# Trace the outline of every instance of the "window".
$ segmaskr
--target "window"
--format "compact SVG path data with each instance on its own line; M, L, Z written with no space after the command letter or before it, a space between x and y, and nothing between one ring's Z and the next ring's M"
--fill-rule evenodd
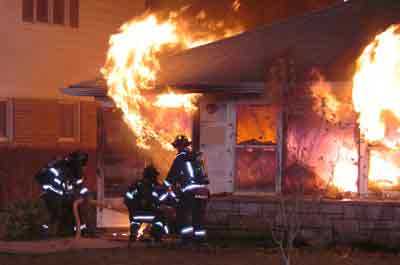
M238 145L245 145L243 144L252 145L267 145L276 144L277 136L277 110L270 106L266 105L237 105L237 138L236 140Z
M275 192L275 179L277 168L276 150L271 148L265 147L261 148L248 147L246 148L236 148L236 190L240 191L271 192Z
M63 25L65 22L65 1L63 0L54 0L53 7L53 23L56 24Z
M79 121L80 112L79 103L71 102L60 102L59 105L59 141L64 142L78 142L80 133L80 119Z
M36 7L37 15L37 21L42 22L49 22L49 9L48 0L37 0L37 9Z
M0 142L8 142L11 140L12 132L12 108L11 101L3 99L0 99Z
M22 0L22 20L25 22L35 23L36 22L59 25L63 25L68 26L75 28L79 28L79 0Z
M277 130L278 112L277 108L271 105L259 104L239 104L236 108L236 152L235 150L236 170L235 189L239 192L274 192L276 188L277 158Z
M28 22L33 22L34 20L34 4L33 0L23 0L23 6L22 10L23 14L22 13L23 21Z

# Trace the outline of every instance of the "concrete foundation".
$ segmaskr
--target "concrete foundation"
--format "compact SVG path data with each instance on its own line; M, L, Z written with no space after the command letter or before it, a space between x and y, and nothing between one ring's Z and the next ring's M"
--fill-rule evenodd
M344 201L303 199L297 208L295 215L299 217L301 228L299 235L303 239L314 244L345 243L359 243L361 242L383 244L387 246L400 246L400 202L396 201L372 201L352 200ZM207 217L207 221L210 226L218 229L231 230L258 231L261 233L270 233L272 227L279 226L280 206L280 201L275 197L255 197L230 196L226 197L216 197L211 200L208 207Z

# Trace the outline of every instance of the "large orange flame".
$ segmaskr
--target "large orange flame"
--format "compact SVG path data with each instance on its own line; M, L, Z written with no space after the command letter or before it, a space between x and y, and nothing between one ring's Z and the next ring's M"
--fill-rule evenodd
M358 64L358 68L353 81L353 101L355 109L359 114L359 120L360 128L366 139L371 142L378 142L389 147L394 147L398 145L400 138L398 132L400 127L390 128L385 121L386 112L389 112L397 118L400 118L400 34L395 32L399 30L400 26L396 25L391 27L387 30L376 37L374 42L368 45L359 59ZM388 134L393 133L394 128L395 136Z
M369 166L368 179L370 184L384 188L397 186L400 182L400 160L396 157L400 147L400 31L400 25L393 25L382 33L376 36L373 42L366 47L357 62L357 68L353 80L352 98L354 110L360 115L358 120L361 133L372 149L369 156ZM332 92L331 86L320 77L318 81L311 88L315 101L314 110L331 123L342 122L344 117L340 113L347 113L351 111L343 111L343 102L338 101ZM357 151L339 147L342 151L335 166L333 184L341 190L346 191L357 191L356 183L357 167L348 159L343 159L347 156L354 156Z
M338 160L334 166L333 180L332 184L340 190L346 192L357 192L358 190L357 182L358 178L358 167L356 162L358 155L356 149L351 149L344 147L339 148Z
M343 104L336 98L332 91L331 85L327 82L325 80L321 74L317 72L314 73L317 75L317 81L313 83L310 89L314 99L313 110L322 117L328 121L332 123L337 123L341 118L339 115L341 108L343 108Z
M343 126L343 124L350 124L354 119L351 103L345 102L339 99L334 92L334 84L326 81L322 74L315 70L314 69L313 74L316 78L310 88L314 100L313 110L327 122L327 127ZM329 157L333 167L333 173L329 176L332 180L328 182L342 192L357 192L358 188L357 184L358 176L358 168L357 164L358 158L358 154L356 148L345 145L345 141L337 139L336 144L326 150L325 156ZM333 130L333 133L338 133L337 130Z
M358 67L353 82L353 101L355 109L359 114L359 125L364 138L371 144L380 148L375 148L370 152L369 175L369 182L381 183L383 187L393 186L398 184L400 175L400 163L396 163L395 159L391 159L389 154L399 150L400 146L400 39L400 25L393 25L381 34L377 35L374 41L366 47L358 61Z
M168 113L170 108L180 108L182 113L190 113L197 109L193 103L199 95L190 94L182 95L169 92L165 95L161 95L156 98L143 95L143 91L153 90L157 79L157 73L161 70L158 58L161 53L181 50L210 42L220 38L226 37L241 32L236 30L223 29L220 33L200 34L193 36L183 28L179 26L179 12L183 12L184 8L178 12L170 14L168 19L160 21L154 13L121 25L120 32L110 37L110 46L107 56L107 60L102 72L107 81L108 89L108 94L114 101L117 107L122 110L124 119L136 136L136 142L139 147L148 149L150 141L157 140L165 150L171 150L170 142L176 134L181 133L189 134L190 128L187 124L182 124L181 119L170 119Z
M382 188L388 188L399 185L400 167L396 165L395 161L392 161L390 152L386 153L375 150L370 152L370 157L369 176L369 181L374 183L378 186Z

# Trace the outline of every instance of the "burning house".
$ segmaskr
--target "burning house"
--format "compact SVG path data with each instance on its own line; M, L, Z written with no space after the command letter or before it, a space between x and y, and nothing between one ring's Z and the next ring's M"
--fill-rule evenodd
M398 204L395 200L400 180L398 155L399 135L397 100L399 87L400 39L400 4L396 1L370 1L352 0L335 5L329 8L239 34L216 41L198 43L196 39L180 38L170 24L163 24L150 17L143 20L143 28L137 23L123 25L122 33L112 38L107 63L103 71L105 79L73 85L63 90L66 94L94 96L105 104L112 102L122 111L124 119L135 133L137 142L145 148L154 140L167 149L169 139L177 132L190 132L196 147L204 153L213 194L227 195L215 197L210 206L209 221L229 227L244 226L264 227L266 220L275 218L276 210L275 194L291 193L302 189L305 194L345 200L319 200L318 205L311 204L301 213L306 233L341 240L357 240L374 238L400 240L391 231L400 229ZM158 26L152 30L159 29L158 38L165 38L165 42L145 38L153 45L150 53L142 47L135 47L136 55L129 57L131 37L128 33L137 30L146 31L151 23ZM181 45L185 50L161 56L155 61L153 56L165 48L164 43ZM191 115L184 115L182 111L158 109L156 114L149 110L161 106L171 106L171 102L190 113L197 108ZM163 93L166 86L172 89L163 97L158 97L150 92ZM100 197L104 195L104 185L98 184ZM138 112L148 114L146 119L136 116ZM159 133L167 130L166 125L175 128L167 133ZM390 197L394 200L376 200L378 194L380 199ZM150 86L154 89L149 92L142 88Z

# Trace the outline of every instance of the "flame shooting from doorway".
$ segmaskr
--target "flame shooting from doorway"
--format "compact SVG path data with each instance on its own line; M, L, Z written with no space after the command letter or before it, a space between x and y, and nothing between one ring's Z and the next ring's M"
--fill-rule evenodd
M158 71L162 71L159 60L159 55L168 54L201 45L242 32L242 28L233 29L214 27L220 31L193 35L187 28L179 17L179 12L170 13L168 18L162 21L153 13L128 22L122 25L119 33L112 35L109 42L110 46L108 51L106 63L101 72L107 81L108 89L108 94L114 101L116 105L123 113L123 118L136 136L136 142L139 147L146 149L150 149L150 143L154 140L160 144L165 150L172 150L170 143L175 135L184 133L190 135L190 116L196 109L195 102L199 94L178 94L171 91L154 97Z

